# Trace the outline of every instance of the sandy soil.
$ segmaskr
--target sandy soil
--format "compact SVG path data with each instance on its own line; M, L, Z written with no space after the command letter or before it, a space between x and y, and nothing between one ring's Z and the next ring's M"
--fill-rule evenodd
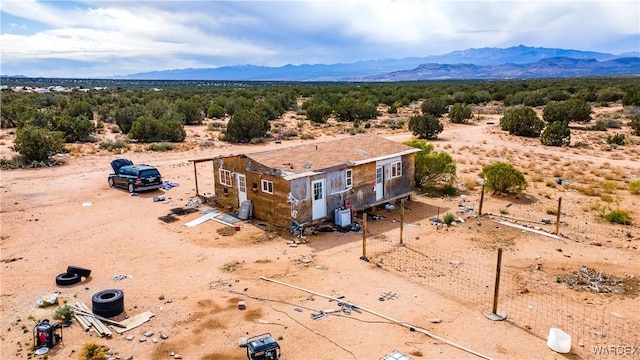
M125 295L125 311L115 321L149 311L156 315L144 325L112 338L99 338L94 332L84 332L77 323L64 329L64 342L47 353L49 359L76 358L80 347L90 340L107 346L121 359L170 359L173 352L187 359L246 359L244 349L238 346L238 339L270 332L282 347L283 359L378 359L396 349L415 358L462 359L480 358L472 352L491 358L526 359L591 358L588 349L575 346L571 354L560 355L547 348L546 340L513 323L488 321L476 302L457 299L416 281L392 266L376 266L376 261L362 262L362 233L318 233L295 248L286 243L295 237L282 229L257 227L257 222L242 222L239 231L212 220L192 228L183 225L203 214L199 212L178 216L178 221L168 223L158 220L176 208L186 208L195 195L194 169L187 160L299 143L297 139L251 147L223 144L204 126L188 128L188 142L178 150L162 153L144 151L140 144L120 155L79 144L65 159L65 166L2 171L0 345L0 358L32 359L32 331L37 319L51 318L55 307L36 307L36 299L58 291L60 303L81 301L90 306L93 293L106 289L122 289ZM584 235L585 225L566 229L566 239L560 241L496 225L486 218L444 231L411 233L425 242L432 242L462 260L484 252L492 253L504 237L509 236L508 254L522 270L543 262L543 273L550 277L585 264L622 278L640 277L640 229L636 226L620 227L597 221L585 208L594 198L554 185L556 167L580 181L600 182L621 173L622 180L640 176L637 144L609 151L600 145L588 149L542 148L536 140L514 138L498 129L499 115L483 112L476 123L447 126L434 145L456 157L460 182L468 185L484 164L500 159L520 164L532 185L526 193L537 198L565 196L566 213L587 212L589 235ZM158 166L165 179L180 184L172 189L130 196L126 191L108 188L109 160L121 156ZM590 295L576 301L605 301L611 310L640 322L640 297ZM56 287L55 278L70 264L92 269L91 277L72 287ZM311 314L338 307L322 295L344 298L370 312L329 314L321 320L312 320ZM458 205L450 199L415 196L408 207L432 206L451 209ZM636 224L640 223L639 198L619 188L620 206L631 210ZM316 133L316 141L343 135L328 128L305 126L300 133ZM373 131L398 141L411 138L404 128L396 131L372 127ZM2 157L10 157L11 133L2 131ZM401 324L410 324L468 349L463 350ZM389 222L370 222L370 232L382 233ZM407 216L428 225L428 216L407 210ZM299 119L292 113L281 122L296 129ZM536 291L535 273L524 271L522 276L530 277L529 291ZM479 188L469 186L462 191L476 201ZM391 291L399 295L394 300L379 302L380 295ZM315 294L261 279L269 278L309 290ZM590 137L595 133L575 134L573 142ZM148 341L139 342L146 331L154 333ZM613 113L622 111L620 106L600 110ZM246 301L246 310L238 310L237 301ZM166 201L154 202L152 197L164 194ZM132 276L116 282L114 276L123 274ZM117 136L107 131L102 136L107 139ZM208 139L214 146L197 146ZM572 166L585 168L579 175ZM131 342L126 335L136 335ZM389 258L387 262L404 260Z

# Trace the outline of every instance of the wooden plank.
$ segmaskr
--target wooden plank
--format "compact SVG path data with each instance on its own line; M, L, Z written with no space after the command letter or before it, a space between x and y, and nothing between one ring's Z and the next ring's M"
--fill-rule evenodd
M88 323L84 318L83 316L76 313L74 313L73 316L77 321L80 325L85 331L89 331L91 327Z
M108 319L92 313L86 312L87 311L81 309L77 309L76 312L87 317L92 317L97 319L107 324L119 327L126 327L119 322Z
M215 217L221 213L217 212L210 212L196 219L184 224L184 226L189 227L194 227L203 223Z
M100 334L110 337L112 336L112 331L108 328L98 319L94 317L86 316L87 320L94 326L99 333ZM88 313L92 313L92 312L85 303L78 302L76 305L83 311Z
M140 314L131 317L120 322L121 324L126 326L126 328L117 328L113 329L118 333L121 334L127 331L137 327L145 323L155 316L151 311L147 311Z

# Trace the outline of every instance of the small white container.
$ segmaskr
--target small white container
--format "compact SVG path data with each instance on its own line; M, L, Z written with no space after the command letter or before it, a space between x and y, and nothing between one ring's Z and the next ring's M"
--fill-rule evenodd
M558 328L550 328L547 342L547 346L554 351L560 353L569 353L571 350L571 336L562 330Z

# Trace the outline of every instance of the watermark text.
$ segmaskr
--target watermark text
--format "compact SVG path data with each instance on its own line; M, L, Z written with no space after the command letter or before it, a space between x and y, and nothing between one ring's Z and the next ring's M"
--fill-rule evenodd
M592 351L592 353L596 355L600 355L631 356L636 356L640 357L640 346L633 346L611 345L594 345Z

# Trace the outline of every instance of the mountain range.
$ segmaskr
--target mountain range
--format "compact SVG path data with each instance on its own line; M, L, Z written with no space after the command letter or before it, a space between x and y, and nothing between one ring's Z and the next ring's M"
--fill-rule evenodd
M623 53L618 55L587 51L534 47L520 45L507 48L473 48L440 55L362 61L350 63L288 65L277 67L246 65L227 66L215 68L192 68L147 72L113 77L125 80L208 80L233 81L336 81L383 82L428 80L481 79L487 80L608 76L640 76L640 52Z

